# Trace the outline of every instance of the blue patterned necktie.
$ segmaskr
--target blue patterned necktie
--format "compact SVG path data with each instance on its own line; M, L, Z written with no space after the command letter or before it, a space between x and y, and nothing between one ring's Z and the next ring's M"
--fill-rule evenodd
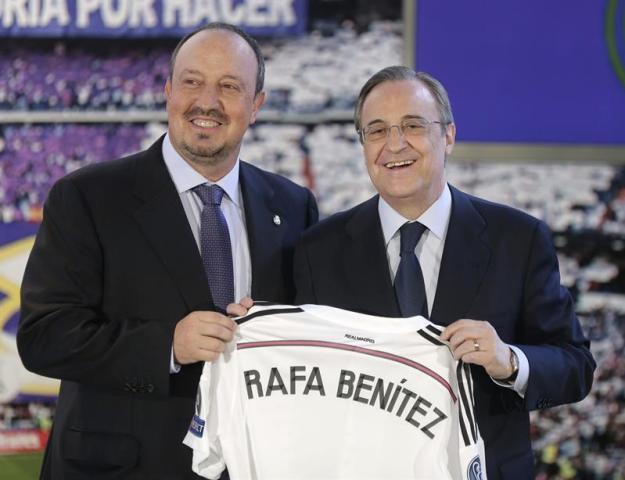
M201 215L200 240L202 259L214 304L225 312L226 306L234 301L234 282L232 252L227 222L220 208L221 203L224 193L223 189L217 185L202 184L192 189L199 197L204 205Z
M427 228L422 224L418 222L406 223L400 228L400 260L394 283L395 292L402 316L407 317L418 315L428 318L428 309L423 274L418 260L414 251L418 242Z

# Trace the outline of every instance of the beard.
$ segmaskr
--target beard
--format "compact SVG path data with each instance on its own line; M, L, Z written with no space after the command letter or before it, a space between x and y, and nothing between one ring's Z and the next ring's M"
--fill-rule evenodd
M225 144L209 147L202 147L183 142L182 141L181 148L185 153L184 157L190 161L205 166L213 166L218 165L226 160L230 157L234 150L231 146ZM208 137L201 136L202 141Z
M201 146L188 143L183 140L181 144L181 149L185 152L187 160L203 166L213 166L218 165L229 158L235 150L236 146L230 145L226 142L220 145L206 146ZM189 120L195 116L202 116L220 123L223 125L230 122L228 115L218 109L205 109L195 106L184 114L186 120ZM198 134L199 142L210 141L210 135Z

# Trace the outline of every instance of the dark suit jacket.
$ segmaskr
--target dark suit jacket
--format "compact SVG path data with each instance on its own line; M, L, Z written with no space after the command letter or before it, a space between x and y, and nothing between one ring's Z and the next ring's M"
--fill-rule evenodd
M540 221L516 210L467 195L452 187L452 211L430 320L439 325L447 325L461 318L485 320L492 324L503 341L518 346L528 357L530 368L529 382L524 400L511 390L495 384L482 367L474 367L476 416L486 447L488 480L533 478L533 460L529 437L529 411L581 400L590 391L595 364L575 314L570 296L561 286L556 255L548 228ZM352 209L333 216L310 229L296 249L295 260L296 302L323 304L380 316L401 316L394 294L379 217L377 196Z
M126 158L87 167L60 180L51 190L44 211L44 218L28 263L22 285L22 314L17 338L20 355L28 370L62 380L51 438L45 455L42 478L63 480L111 478L136 479L178 479L197 478L191 471L191 450L181 443L193 415L195 394L203 364L185 365L178 374L169 375L170 358L175 324L191 311L214 309L201 258L178 194L163 162L160 139L148 150ZM295 242L303 230L317 220L317 206L310 192L287 180L241 162L240 175L251 258L253 298L286 303L293 302L292 255ZM273 219L278 214L282 224L275 225Z

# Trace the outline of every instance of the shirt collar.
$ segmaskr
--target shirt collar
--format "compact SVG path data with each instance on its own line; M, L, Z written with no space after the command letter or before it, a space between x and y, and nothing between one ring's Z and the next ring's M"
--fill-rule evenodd
M174 148L167 132L162 145L162 152L166 166L177 190L179 194L186 192L202 184L217 184L223 189L230 199L235 205L239 206L239 194L240 190L239 181L239 175L240 163L238 158L232 169L226 175L216 182L209 181L198 172L191 167L188 162L183 159Z
M443 191L439 197L417 220L428 228L437 238L442 239L444 236L450 219L452 202L451 193L446 183ZM394 209L380 196L378 204L378 210L385 242L386 246L402 225L410 220L404 217Z

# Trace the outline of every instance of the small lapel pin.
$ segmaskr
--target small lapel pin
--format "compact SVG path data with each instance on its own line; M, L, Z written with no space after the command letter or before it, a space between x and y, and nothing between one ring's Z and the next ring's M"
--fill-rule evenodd
M280 216L276 214L276 215L273 216L273 223L277 226L281 225L281 220Z

